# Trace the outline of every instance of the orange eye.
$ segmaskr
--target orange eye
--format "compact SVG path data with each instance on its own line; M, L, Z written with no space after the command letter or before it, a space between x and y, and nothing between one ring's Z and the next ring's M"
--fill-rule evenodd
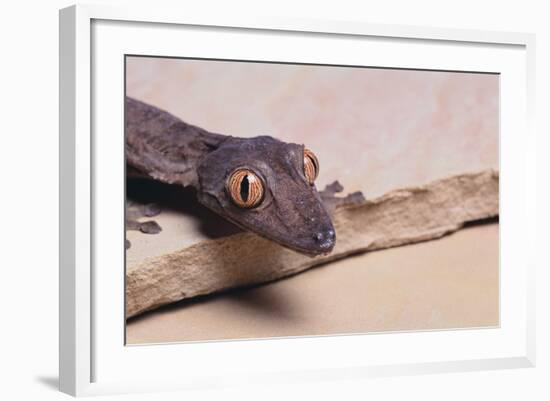
M257 174L250 170L245 168L241 168L234 171L230 176L227 182L227 190L233 202L238 206L244 208L253 208L257 206L262 202L264 195L264 184Z
M313 152L308 149L304 149L304 172L306 179L312 186L319 173L319 163L317 158Z

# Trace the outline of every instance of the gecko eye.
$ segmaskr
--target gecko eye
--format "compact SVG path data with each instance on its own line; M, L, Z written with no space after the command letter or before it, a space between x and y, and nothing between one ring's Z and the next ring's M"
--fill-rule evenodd
M317 158L313 152L308 149L304 149L304 172L306 179L312 186L319 173L319 163Z
M227 190L233 202L238 206L244 208L253 208L257 206L262 202L264 195L264 186L263 182L257 174L250 170L245 168L241 168L234 171L230 176L227 182Z

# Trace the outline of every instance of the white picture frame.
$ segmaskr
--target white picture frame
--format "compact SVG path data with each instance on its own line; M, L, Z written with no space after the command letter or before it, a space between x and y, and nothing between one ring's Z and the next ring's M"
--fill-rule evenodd
M270 18L242 19L237 13L220 18L152 7L113 8L106 6L78 5L60 11L60 390L73 395L84 395L205 388L249 383L284 382L535 366L534 311L534 255L529 249L535 237L535 135L531 125L534 96L534 35L529 34L369 24L365 22L298 20ZM119 198L123 190L122 136L123 81L123 54L131 54L253 59L327 61L324 57L337 59L339 63L388 67L499 72L501 78L501 326L495 329L481 329L284 339L234 341L130 347L124 346L123 235L123 202L104 196L108 192ZM185 48L179 38L192 37L199 46ZM96 134L111 127L121 134L108 137ZM182 357L194 361L190 369L177 366ZM333 50L327 56L314 51L319 47ZM290 363L286 355L300 356ZM306 44L311 51L303 55ZM215 44L223 38L223 47ZM107 202L117 203L107 209Z

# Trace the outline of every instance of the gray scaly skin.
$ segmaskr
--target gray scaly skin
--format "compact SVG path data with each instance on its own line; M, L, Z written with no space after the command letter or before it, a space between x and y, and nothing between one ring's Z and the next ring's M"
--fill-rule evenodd
M260 136L252 138L240 138L212 133L198 127L187 124L169 113L134 99L126 97L126 142L125 147L128 176L144 176L164 183L194 187L200 203L241 228L258 234L283 246L308 255L328 254L335 246L336 236L327 208L331 209L340 203L355 203L364 200L362 193L354 193L345 198L334 198L334 193L343 191L338 181L330 185L321 194L304 176L304 145L286 143L269 136ZM238 168L247 168L259 175L265 184L263 200L256 208L242 208L235 204L227 192L226 185L229 175ZM136 207L127 212L127 229L137 229L147 233L160 232L160 227L153 220L141 224L135 219L140 216L153 216L159 212L153 205L137 207L138 212L132 212Z

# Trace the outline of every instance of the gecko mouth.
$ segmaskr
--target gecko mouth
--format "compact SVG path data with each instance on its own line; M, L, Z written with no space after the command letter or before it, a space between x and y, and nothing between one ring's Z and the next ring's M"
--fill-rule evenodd
M319 250L314 250L300 247L292 245L281 245L283 246L297 252L311 257L320 256L324 256L329 255L332 251L334 247L335 243L334 242L330 245L327 245L325 249Z
M284 247L305 255L313 257L322 255L324 256L330 254L334 248L336 242L336 238L333 228L312 235L311 245L302 246L294 242L289 242L282 240L274 240L274 239L255 231L256 234L262 236L262 237L275 242Z
M230 216L226 215L223 217L225 218L237 226L245 231L253 233L261 237L276 243L283 247L290 249L294 251L311 257L324 255L328 255L334 248L336 241L336 236L333 228L331 227L317 232L311 235L310 238L307 242L311 242L306 246L301 246L294 242L289 242L282 239L278 239L263 233L263 232L257 230L253 230L243 224Z

